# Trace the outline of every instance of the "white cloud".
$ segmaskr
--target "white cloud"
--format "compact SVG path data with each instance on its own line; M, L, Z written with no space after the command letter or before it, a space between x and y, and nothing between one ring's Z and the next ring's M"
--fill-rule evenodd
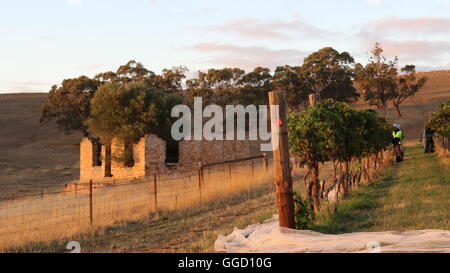
M250 18L243 18L239 19L236 19L222 25L208 26L203 28L212 31L217 31L236 34L243 38L262 39L293 40L296 37L301 36L310 38L330 39L330 37L336 36L340 33L329 31L325 31L314 26L302 20L293 20L289 21L279 20L266 20Z
M367 50L371 49L376 42L380 42L387 56L398 56L401 63L412 63L424 66L433 66L437 67L442 66L446 66L447 61L450 56L450 43L447 38L450 31L450 19L443 17L429 17L402 18L404 17L386 17L366 23L356 35L360 42L360 49Z
M417 35L417 33L429 34L436 33L450 33L450 18L444 17L422 17L410 18L390 17L386 17L379 20L373 21L369 23L368 27L372 28L374 32L389 33L406 33L413 34Z
M204 43L191 46L185 48L196 51L207 57L205 63L224 66L240 67L246 69L252 69L259 66L274 68L277 66L282 66L286 64L300 64L305 56L307 55L307 52L291 49L276 50L261 46L243 46L231 44Z

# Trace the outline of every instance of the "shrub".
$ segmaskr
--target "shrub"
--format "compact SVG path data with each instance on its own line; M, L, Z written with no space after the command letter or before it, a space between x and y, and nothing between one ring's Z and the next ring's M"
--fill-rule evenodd
M301 195L296 192L294 192L294 213L296 228L297 229L299 230L312 229L313 225L314 212L309 208L308 203L307 201L302 199Z

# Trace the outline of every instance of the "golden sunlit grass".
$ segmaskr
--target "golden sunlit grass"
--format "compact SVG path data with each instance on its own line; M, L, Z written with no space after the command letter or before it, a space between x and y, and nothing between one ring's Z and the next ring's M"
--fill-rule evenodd
M90 222L90 198L87 190L75 191L48 195L29 197L6 201L0 203L0 251L36 242L44 242L71 237L83 233L92 232L106 226L145 218L152 213L187 209L208 202L231 195L248 191L255 187L272 184L273 174L272 168L265 169L261 160L250 161L213 167L204 171L203 180L199 181L198 171L187 173L176 173L169 176L161 176L157 183L157 196L155 200L155 186L153 178L118 183L114 186L104 186L94 185L92 202L93 214L93 226Z

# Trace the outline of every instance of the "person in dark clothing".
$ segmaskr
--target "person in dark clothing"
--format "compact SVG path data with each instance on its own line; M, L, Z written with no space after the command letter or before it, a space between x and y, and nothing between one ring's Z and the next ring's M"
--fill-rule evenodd
M435 131L428 125L426 126L425 126L423 134L424 142L424 153L430 153L434 152L434 141L433 139Z

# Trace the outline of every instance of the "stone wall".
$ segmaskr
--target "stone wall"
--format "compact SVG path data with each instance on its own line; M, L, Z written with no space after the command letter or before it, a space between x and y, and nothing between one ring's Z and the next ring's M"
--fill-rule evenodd
M101 150L102 160L102 166L93 166L92 158L93 146L91 140L87 138L83 138L80 144L80 181L85 182L91 179L97 181L104 179L105 169L104 159L105 149L103 145Z
M147 135L145 139L145 158L146 166L145 164L146 169L151 169L156 167L157 166L164 166L166 159L166 142L160 138L155 135Z
M119 162L111 161L111 172L114 177L105 177L105 160L106 150L104 145L102 145L101 154L102 166L93 166L92 157L92 144L91 140L87 138L83 138L80 144L80 182L86 182L92 179L95 182L105 182L115 180L141 178L145 176L145 139L143 138L136 144L133 145L134 161L134 167L125 167L123 163ZM118 154L123 145L122 141L114 139L111 146L111 154L113 155Z
M114 177L105 177L105 157L106 151L105 146L102 146L101 154L102 162L102 166L92 166L92 143L88 138L84 138L80 145L80 182L86 182L91 179L96 182L104 182L116 180L138 179L154 173L160 173L169 172L174 168L181 170L189 170L198 166L198 162L207 163L211 163L237 159L262 154L259 150L261 141L238 141L220 140L208 141L204 140L200 141L192 140L188 141L184 140L179 143L179 163L174 166L167 168L165 163L166 159L166 142L154 135L148 135L137 143L133 145L134 163L134 167L125 167L123 163L112 160L111 165L111 172ZM113 156L118 153L123 149L123 142L116 139L114 139L110 149Z
M237 159L262 154L259 150L260 141L240 141L218 140L208 141L204 140L200 141L192 140L185 140L180 142L179 153L180 151L180 163L185 164L189 162L194 162L211 163Z
M139 142L133 145L133 149L134 165L133 167L128 167L124 166L124 163L112 160L111 165L111 171L113 178L118 180L127 179L136 179L145 177L145 161L146 163L145 156L146 152L145 151L145 139L141 138ZM119 154L124 145L122 140L114 139L112 143L111 149L112 155Z

